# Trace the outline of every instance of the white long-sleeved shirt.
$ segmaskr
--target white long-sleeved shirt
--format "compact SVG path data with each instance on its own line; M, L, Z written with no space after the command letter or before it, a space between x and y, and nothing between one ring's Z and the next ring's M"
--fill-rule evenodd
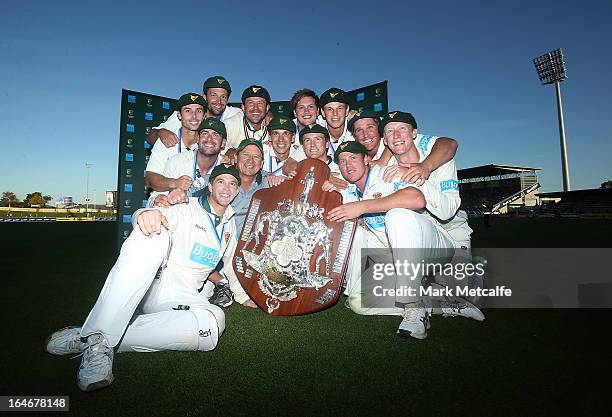
M237 232L234 217L234 209L229 205L222 217L216 215L207 203L201 204L198 198L190 198L188 203L175 205L168 208L140 209L135 212L132 219L133 227L137 227L137 218L143 211L152 210L159 210L168 220L171 239L171 247L167 259L166 268L170 268L180 274L193 289L200 289L206 280L210 272L214 270L220 260L224 260L224 268L231 264L231 257L237 244ZM204 206L211 210L207 211Z

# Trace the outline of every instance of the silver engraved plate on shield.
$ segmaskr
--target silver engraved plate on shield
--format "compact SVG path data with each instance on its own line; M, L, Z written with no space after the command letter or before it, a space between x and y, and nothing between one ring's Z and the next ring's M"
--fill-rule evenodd
M331 263L331 230L323 222L324 209L315 204L308 204L307 198L314 182L314 172L309 172L304 181L304 190L298 202L286 199L279 203L277 210L261 213L253 229L242 235L246 242L245 247L255 241L253 251L242 249L245 262L253 269L261 274L257 284L267 298L268 314L280 307L280 303L295 299L300 289L311 289L318 290L332 281L330 277ZM255 248L259 247L261 237L266 225L268 226L268 233L260 254L255 254ZM320 248L320 254L315 260L315 268L313 272L310 271L311 260L317 248ZM247 226L243 231L247 232Z

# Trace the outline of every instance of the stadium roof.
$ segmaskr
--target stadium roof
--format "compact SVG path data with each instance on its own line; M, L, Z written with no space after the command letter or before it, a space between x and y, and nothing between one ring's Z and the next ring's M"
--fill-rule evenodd
M547 198L566 198L571 199L575 198L582 199L592 197L608 197L612 196L612 189L601 188L597 189L587 189L567 191L563 191L542 193L536 194L540 197Z
M500 165L491 164L458 170L458 180L504 175L515 174L523 172L529 172L542 170L539 168L510 165Z

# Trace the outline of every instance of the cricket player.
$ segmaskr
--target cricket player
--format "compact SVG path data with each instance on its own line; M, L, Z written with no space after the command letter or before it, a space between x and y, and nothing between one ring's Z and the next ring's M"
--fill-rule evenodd
M337 147L336 158L343 176L351 185L342 192L344 204L328 212L328 220L337 221L360 218L365 228L357 228L353 242L347 275L348 304L352 310L360 314L397 314L399 309L403 317L397 332L401 337L426 338L431 310L430 300L423 296L421 290L424 270L417 271L411 276L395 271L392 308L364 308L361 276L361 248L391 248L392 260L401 260L415 265L423 260L444 264L453 258L455 248L460 245L438 223L437 217L444 220L452 217L456 212L460 203L458 191L453 185L456 180L456 173L453 160L435 172L422 186L410 185L397 178L390 182L383 181L384 167L369 167L370 158L365 147L357 142L347 142ZM394 112L390 122L386 118L381 122L381 126L399 130L392 132L396 144L403 140L414 160L424 159L424 155L419 155L404 128L413 117L407 113ZM445 315L452 316L460 315L480 320L485 318L476 307L467 302L441 299L440 307ZM330 182L325 182L324 190L334 189ZM399 126L390 123L401 122Z
M178 117L181 122L181 126L178 133L180 140L174 147L166 147L162 141L157 141L153 147L146 170L146 182L149 187L158 192L168 191L174 188L188 189L191 185L193 179L188 175L184 175L178 178L169 178L163 175L165 166L170 157L185 152L191 152L195 149L198 139L198 129L204 117L207 107L203 97L193 93L188 93L181 96L177 103L177 111Z
M231 106L227 105L230 95L232 91L229 82L222 76L217 75L208 78L203 84L202 95L206 100L208 106L205 117L214 117L223 122L234 116L242 117L242 110ZM165 146L170 148L178 145L178 131L181 126L180 120L178 117L178 112L174 112L166 121L150 131L147 137L147 141L153 146L159 138L163 142Z
M53 355L84 354L76 377L78 386L82 391L91 391L111 385L114 378L112 371L114 352L153 352L165 350L190 351L206 351L214 349L225 327L225 317L222 309L209 303L198 291L221 259L232 253L237 243L234 212L230 204L240 188L240 175L234 166L222 164L213 169L207 193L199 198L188 198L186 203L163 208L137 210L133 217L134 229L123 245L119 257L110 272L97 301L82 327L69 327L53 333L47 341L46 350Z
M328 130L323 126L316 124L312 124L301 129L299 137L302 148L306 158L318 159L326 163L330 169L330 175L339 179L340 175L340 171L337 164L334 162L333 158L329 156L328 152L330 145L330 136ZM343 184L345 182L341 180Z
M270 96L268 92L264 87L257 85L252 85L245 89L242 95L242 108L244 115L243 117L235 117L226 121L227 135L227 145L228 149L235 149L243 139L257 140L264 143L269 139L268 129L264 121L270 109Z
M288 159L293 151L298 147L294 145L295 140L296 126L290 118L282 116L276 116L268 123L268 130L270 135L269 146L264 148L264 170L272 175L277 176L282 175L282 171L284 164Z
M227 135L224 123L215 117L210 117L203 120L198 129L198 146L196 151L187 153L185 152L175 155L168 160L164 168L164 177L171 179L177 179L183 176L189 176L192 180L190 187L185 190L190 196L196 191L204 187L203 176L210 174L215 167L220 164L222 160L221 151L224 149Z
M311 90L306 89L296 92L292 100L296 117L296 127L298 127L298 134L303 127L316 123L327 128L330 138L328 150L328 154L333 160L334 152L338 144L348 140L354 140L351 134L347 127L347 120L350 109L349 105L350 101L347 93L340 89L336 88L332 88L325 91L320 98ZM305 159L306 155L303 148L298 148L289 159L284 170L286 174L294 171L297 163ZM315 111L317 116L312 116Z
M360 143L366 148L370 161L374 161L380 159L386 148L379 132L379 118L374 112L366 111L358 112L348 121L347 126L356 141Z
M320 110L319 97L312 89L302 89L295 92L291 100L291 104L295 118L294 122L296 126L296 133L298 136L301 129L306 126L317 123L321 124L323 120L320 115Z

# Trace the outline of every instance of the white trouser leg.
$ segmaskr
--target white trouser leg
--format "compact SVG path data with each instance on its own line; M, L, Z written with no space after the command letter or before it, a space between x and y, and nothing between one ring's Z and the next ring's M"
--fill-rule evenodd
M374 287L381 283L373 279L371 267L365 271L362 271L362 260L365 265L365 260L362 259L362 249L378 249L388 247L381 244L370 232L359 226L356 230L353 241L347 271L347 284L345 293L348 297L348 304L351 310L357 314L364 315L397 315L402 313L404 309L395 307L394 303L388 303L388 297L382 298L373 296ZM393 260L389 250L388 256L378 257L373 260L379 264L391 263Z
M141 305L143 314L136 317L134 321L129 325L119 348L120 352L132 351L145 352L151 352L163 350L211 350L215 348L221 335L225 328L225 316L222 309L209 303L206 297L193 288L182 278L180 270L169 264L163 271L159 279L154 282Z
M223 311L216 306L210 305L205 308L201 306L196 306L187 310L163 311L141 315L137 316L134 322L129 325L117 352L153 352L165 350L184 351L207 351L212 350L217 346L219 337L223 331L225 319Z
M423 215L407 209L392 209L386 215L385 224L390 246L393 251L393 257L395 262L399 261L401 265L416 265L424 263L445 263L452 259L454 252L454 244L451 238L437 227ZM424 272L422 268L410 268L410 274L406 274L406 270L397 270L396 289L412 289L411 292L405 291L396 297L396 303L400 305L420 301L424 298L420 295L420 289Z
M167 255L170 242L169 232L162 228L162 234L149 237L143 235L139 229L135 228L123 245L118 259L109 274L102 290L81 331L81 336L85 337L95 333L100 333L104 335L111 346L117 346L136 309L150 287L161 264Z

